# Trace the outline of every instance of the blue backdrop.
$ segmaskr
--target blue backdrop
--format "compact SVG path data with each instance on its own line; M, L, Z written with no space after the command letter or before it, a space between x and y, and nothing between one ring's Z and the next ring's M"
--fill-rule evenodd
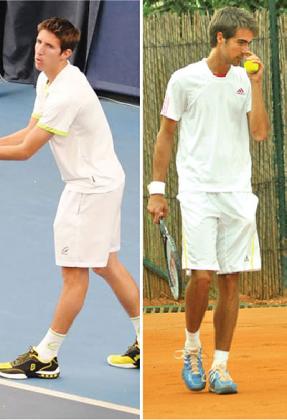
M103 90L116 94L132 95L139 98L139 83L140 17L140 5L139 0L100 0L56 1L14 1L0 1L0 71L6 80L24 83L34 83L36 78L33 61L35 39L37 24L48 17L57 16L67 18L75 25L80 28L82 34L81 41L73 57L73 63L86 73L91 84L95 90Z
M104 1L101 9L97 27L94 35L87 66L87 76L91 84L97 88L112 92L117 92L130 95L139 96L139 44L140 40L139 19L139 1Z

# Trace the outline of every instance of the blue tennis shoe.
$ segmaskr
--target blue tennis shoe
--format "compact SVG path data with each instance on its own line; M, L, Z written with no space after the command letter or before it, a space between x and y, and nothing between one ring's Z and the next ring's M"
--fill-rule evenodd
M237 386L233 381L230 375L227 370L225 365L219 365L209 371L209 391L218 394L233 394L238 392L237 390Z
M184 352L184 366L182 372L182 377L186 385L190 390L195 391L200 391L204 389L206 385L206 376L202 364L202 351L200 347L199 349L195 349L191 350L185 349Z

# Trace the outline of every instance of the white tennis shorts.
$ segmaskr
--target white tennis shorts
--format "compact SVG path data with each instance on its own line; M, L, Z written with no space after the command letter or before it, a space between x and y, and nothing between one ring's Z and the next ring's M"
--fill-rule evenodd
M256 226L256 211L259 199L252 193L242 192L214 193L202 192L177 195L181 205L182 225L182 269L209 270L215 271L219 274L225 274L246 271L261 270L260 250Z
M121 207L124 185L120 187L113 191L105 193L88 194L71 191L65 188L61 196L57 212L54 223L54 234L56 265L63 267L85 267L89 268L102 267L106 267L110 252L117 252L120 248L120 229Z

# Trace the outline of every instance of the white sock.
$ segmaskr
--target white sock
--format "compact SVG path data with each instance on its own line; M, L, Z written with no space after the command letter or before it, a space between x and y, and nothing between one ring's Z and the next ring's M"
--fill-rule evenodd
M47 333L40 343L35 348L41 360L50 360L57 356L59 350L63 342L66 335L61 334L57 333L50 328L49 329Z
M185 343L185 348L188 349L197 349L201 347L201 342L199 336L200 334L199 330L194 333L189 332L185 327L186 340Z
M136 316L138 317L131 317L130 319L135 330L138 344L140 345L140 316Z
M215 350L214 355L213 361L211 369L212 369L216 366L220 364L221 365L225 365L226 368L228 359L229 355L229 352L227 351Z

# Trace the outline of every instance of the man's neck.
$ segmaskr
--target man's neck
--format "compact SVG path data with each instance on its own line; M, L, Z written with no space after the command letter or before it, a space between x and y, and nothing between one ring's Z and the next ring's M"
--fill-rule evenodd
M68 64L67 60L62 63L60 63L60 64L56 69L48 70L50 71L45 71L45 73L48 79L50 85L53 82L57 76Z
M222 75L227 74L231 66L231 65L224 62L221 57L219 53L214 49L212 49L207 59L207 64L209 68L213 74L218 74Z

